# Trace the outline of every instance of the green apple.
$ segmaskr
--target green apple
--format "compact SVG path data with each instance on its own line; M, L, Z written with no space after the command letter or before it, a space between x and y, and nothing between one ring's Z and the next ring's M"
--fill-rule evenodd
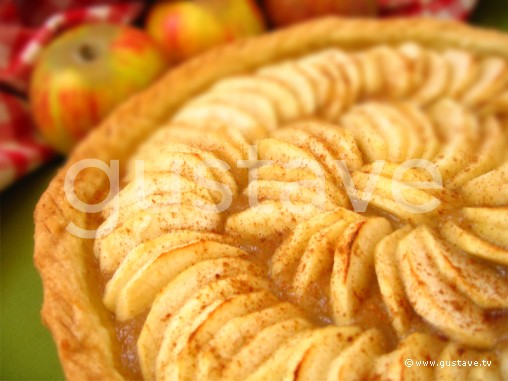
M264 20L260 11L252 0L205 0L189 1L181 0L179 1L163 1L155 4L148 16L146 24L147 31L162 47L171 62L176 63L193 56L212 47L239 38L259 34L265 30Z
M116 106L126 98L144 88L158 77L167 67L167 61L157 45L145 32L132 27L115 25L106 23L98 23L78 27L64 33L49 45L40 56L31 79L30 90L30 97L32 112L37 126L48 141L60 152L66 153L95 126Z

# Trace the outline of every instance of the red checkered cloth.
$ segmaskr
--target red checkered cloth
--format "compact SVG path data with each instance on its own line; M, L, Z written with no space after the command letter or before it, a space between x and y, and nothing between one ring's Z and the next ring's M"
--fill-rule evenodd
M137 2L122 3L111 1L107 4L99 5L97 0L51 0L37 1L35 5L32 0L24 1L5 0L0 3L0 191L12 182L53 157L53 152L39 136L31 118L26 102L13 94L24 94L28 86L31 72L40 51L60 32L83 23L105 21L117 23L129 23L141 13L144 4ZM41 25L37 26L41 20L46 20Z
M140 14L144 5L141 1L126 2L118 0L0 0L0 190L16 179L33 169L50 158L53 151L38 137L25 102L1 90L10 89L9 93L24 94L28 86L31 70L40 51L46 45L59 33L66 29L87 22L107 21L119 23L129 23ZM478 0L379 0L382 16L409 15L423 15L443 18L466 19Z

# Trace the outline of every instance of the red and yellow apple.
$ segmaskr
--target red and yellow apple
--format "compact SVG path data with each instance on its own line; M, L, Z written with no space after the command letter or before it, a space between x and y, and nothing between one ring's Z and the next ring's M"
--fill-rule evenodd
M285 26L309 19L329 15L352 16L356 17L361 16L373 16L377 15L377 0L264 0L264 4L269 20L276 26Z
M30 92L31 107L36 124L46 139L60 152L66 153L95 126L116 106L125 99L145 87L158 77L168 66L166 59L157 44L144 32L132 27L101 23L77 27L61 35L44 50L37 63L31 79Z
M162 1L155 4L148 16L146 23L146 28L148 32L160 45L165 52L170 62L176 63L193 56L212 47L239 38L259 34L265 30L265 25L262 14L253 0L200 0L192 1L180 0L178 1Z

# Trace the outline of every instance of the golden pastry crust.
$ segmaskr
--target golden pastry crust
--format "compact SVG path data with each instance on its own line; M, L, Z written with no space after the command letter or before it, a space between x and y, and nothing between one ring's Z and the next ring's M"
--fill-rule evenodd
M122 380L119 351L110 317L101 300L101 295L91 270L94 264L92 239L79 239L65 230L70 221L83 228L94 229L99 225L92 216L75 209L68 203L64 191L64 181L67 170L79 160L92 158L104 161L117 160L123 163L129 158L138 144L163 122L168 119L183 102L221 78L251 71L263 65L329 47L356 48L409 41L433 48L461 48L480 55L496 55L508 59L508 36L500 33L472 28L462 24L423 19L399 20L347 20L328 18L307 23L250 40L242 41L216 49L169 71L162 79L145 91L123 104L80 144L54 179L38 203L35 213L35 263L42 277L44 290L43 320L53 334L67 379L81 379ZM82 202L96 203L108 186L106 178L85 170L76 180L75 189Z

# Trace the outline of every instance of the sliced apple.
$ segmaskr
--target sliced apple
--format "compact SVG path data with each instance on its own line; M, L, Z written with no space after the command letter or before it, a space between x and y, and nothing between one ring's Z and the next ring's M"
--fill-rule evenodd
M294 377L301 365L310 349L320 350L325 347L325 344L328 340L329 336L336 336L348 327L341 328L333 326L328 326L323 328L317 328L309 331L305 331L296 334L288 340L282 345L265 361L252 373L245 379L249 381L260 380L282 380Z
M311 83L302 70L297 67L294 63L289 62L285 62L280 64L265 67L257 71L256 75L262 77L277 81L291 89L300 103L300 108L303 112L302 116L306 116L314 114L318 107L318 100Z
M99 260L101 271L110 274L116 270L127 254L131 250L139 244L174 230L218 231L222 225L222 219L220 215L216 213L211 213L194 207L182 205L169 205L167 206L150 208L128 218L112 232L104 236L97 236L94 243L94 249L95 255Z
M477 153L475 159L459 172L448 185L450 188L455 189L459 188L466 183L474 178L479 176L495 168L501 162L501 154L504 150L505 144L505 135L499 122L496 117L486 117L482 122L481 128L483 133L482 141Z
M179 272L203 260L225 257L246 257L245 252L232 246L212 241L203 241L189 244L185 246L171 250L160 255L152 262L147 263L136 272L136 273L121 290L118 296L116 308L116 317L120 320L126 320L137 315L150 306L160 289L178 275Z
M363 164L363 159L354 137L352 133L348 130L339 126L321 122L307 121L294 124L291 125L292 128L307 131L324 143L327 149L331 152L336 160L343 160L351 171L360 168Z
M220 104L229 105L247 112L258 120L258 123L269 131L275 129L278 124L278 118L275 107L273 105L267 98L260 94L256 94L255 92L250 92L246 90L239 89L233 92L229 91L209 91L191 101L188 106L211 104Z
M449 72L450 78L449 92L450 96L456 99L460 97L465 91L471 87L471 85L476 79L479 73L478 58L472 54L463 50L457 49L448 49L444 51L443 56L450 68Z
M274 80L257 75L252 76L239 76L225 79L220 81L212 87L212 91L231 92L238 90L243 90L258 93L268 98L275 107L279 115L279 119L284 122L297 119L302 113L298 97L282 83Z
M500 206L508 204L508 187L505 185L508 184L508 162L506 162L499 167L468 182L462 187L461 191L467 202L474 205L491 206Z
M466 208L462 209L462 213L466 218L473 231L482 238L491 242L497 245L508 249L508 234L505 233L508 231L508 207L499 207L497 208Z
M455 287L479 306L486 309L499 309L508 308L508 281L503 277L494 269L450 248L448 248L441 244L428 229L421 228L421 235L425 242L428 248L428 252L439 270L448 283Z
M210 313L204 321L192 332L185 338L180 337L180 332L176 331L173 335L173 340L169 340L167 337L170 333L166 330L164 341L164 345L169 347L169 357L165 367L158 370L164 373L164 379L170 380L174 379L191 380L194 378L196 371L196 364L197 356L220 329L225 324L232 319L239 318L272 305L278 302L276 298L269 292L265 290L237 295L222 301L220 305ZM178 347L177 342L182 344Z
M462 250L470 254L483 259L503 265L508 265L508 250L484 240L464 229L452 221L445 221L441 227L441 234L452 244Z
M477 143L479 139L479 124L477 118L459 104L449 100L445 100L438 103L431 109L430 114L433 121L441 136L445 143L441 150L433 160L441 174L445 184L453 179L455 175L474 160L477 149Z
M479 64L479 71L478 76L471 86L465 91L461 99L467 106L477 107L495 98L501 91L505 89L508 82L508 66L503 58L496 57L488 57L481 60Z
M312 204L323 210L329 210L334 209L340 206L347 206L349 201L345 192L339 190L329 181L325 181L325 188L321 190L321 183L318 187L294 182L289 182L269 180L258 180L250 183L248 187L245 189L244 194L252 197L257 195L257 199L262 202L266 200L281 201L288 199L295 202Z
M422 84L411 96L411 100L420 105L426 105L446 95L449 87L451 74L450 69L444 57L439 53L427 50L426 54L427 56L427 67L425 80Z
M409 67L409 60L399 51L388 46L380 46L370 50L368 53L377 64L383 80L383 84L384 94L388 95L391 98L400 99L406 96L411 88L411 73Z
M155 375L156 380L167 380L170 373L166 371L170 369L178 353L184 348L190 337L199 327L209 319L216 310L222 306L225 301L238 295L265 290L269 287L261 278L254 277L250 275L240 275L231 278L227 278L210 284L204 288L183 306L178 311L170 320L165 330L159 353L156 360Z
M339 241L335 250L332 275L330 285L330 295L333 319L338 324L351 324L360 307L361 303L368 293L374 274L374 250L380 240L392 232L392 226L385 218L368 218L365 222L350 225L344 233L344 237Z
M348 346L341 351L333 361L330 366L326 376L319 378L309 378L309 380L321 380L332 381L341 380L360 381L368 379L371 374L376 359L385 352L385 339L379 331L374 329L370 329L363 332Z
M326 227L325 227L311 237L296 269L292 285L291 294L295 296L298 300L304 300L306 303L310 297L314 296L312 290L320 279L327 278L332 271L334 264L334 259L333 254L342 237L348 230L349 221L345 220L340 220ZM361 223L356 223L356 225L361 225Z
M352 326L348 327L340 327L334 335L327 335L315 345L310 348L306 353L296 371L294 377L294 381L319 380L325 380L335 364L336 357L341 355L343 351L348 349L352 342L360 336L361 330L357 327ZM351 380L351 378L335 378L335 380Z
M308 332L312 326L308 321L302 318L293 318L277 323L266 328L261 331L228 362L222 374L218 374L216 378L221 377L225 379L238 380L243 380L251 374L279 348L290 338L302 332ZM200 374L208 374L208 372L204 372ZM203 377L200 379L207 379Z
M378 358L374 367L373 378L381 380L403 380L426 381L431 381L435 380L435 367L431 366L417 366L417 362L432 361L436 361L441 351L444 346L444 342L433 336L422 333L414 333L402 340L396 350ZM406 362L409 358L412 362L410 367Z
M271 261L270 274L271 278L276 282L280 281L289 282L296 270L298 264L306 249L309 242L314 235L340 221L351 221L364 220L359 215L342 208L337 208L336 210L318 214L307 220L303 221L297 225L290 236L281 244L272 257Z
M491 347L495 341L495 335L492 327L486 323L484 311L478 307L465 296L447 282L441 278L439 272L435 270L429 253L431 249L427 241L427 236L423 233L426 227L420 227L415 229L400 241L397 253L398 257L400 274L405 287L406 294L416 312L425 320L449 337L457 342L480 348Z
M202 261L186 269L160 290L154 301L144 324L137 343L138 355L143 375L147 379L153 379L156 358L161 344L164 332L170 318L189 300L202 289L211 283L221 279L233 277L244 274L250 274L257 277L262 277L266 275L263 269L244 259L227 257Z
M255 345L257 335L265 330L271 331L270 327L277 326L281 323L298 319L302 322L301 312L289 303L278 303L278 304L250 314L232 319L221 328L209 343L197 357L196 362L200 371L201 378L212 377L212 375L219 377L223 372L231 363L231 359L238 355L241 359L240 353L245 349ZM251 362L261 361L253 358ZM234 365L229 369L233 371ZM266 348L261 348L262 352Z
M387 160L388 156L388 147L386 142L380 132L373 125L370 119L355 108L341 118L341 123L347 130L351 131L355 139L367 162L373 162L377 160Z
M184 107L173 117L172 121L177 123L188 124L192 126L203 128L216 128L226 126L235 126L242 131L248 140L252 141L261 138L266 135L267 128L262 126L257 119L248 112L232 105L218 104L201 104Z
M239 213L231 216L227 219L225 227L226 233L247 240L258 240L279 239L287 232L294 228L299 222L310 218L320 212L321 210L310 204L293 203L290 207L287 203L277 202L264 202Z
M158 257L167 251L187 245L193 242L204 241L213 241L227 244L235 246L235 240L228 236L205 232L201 232L185 230L179 230L168 233L149 241L140 244L131 250L125 257L121 264L115 272L114 276L109 280L104 291L103 302L110 310L114 311L116 307L116 300L121 290L130 279L135 275L137 271L148 263L152 262Z
M364 51L361 51L355 54L358 65L359 70L362 78L362 93L365 98L370 98L374 97L379 94L383 84L383 79L381 71L381 67L378 65L377 61L372 59L372 49Z
M405 294L404 286L398 272L397 260L396 258L398 242L413 229L407 226L397 230L380 241L375 249L375 270L382 298L391 320L392 325L399 337L403 337L410 331L412 322L414 315L412 307Z

